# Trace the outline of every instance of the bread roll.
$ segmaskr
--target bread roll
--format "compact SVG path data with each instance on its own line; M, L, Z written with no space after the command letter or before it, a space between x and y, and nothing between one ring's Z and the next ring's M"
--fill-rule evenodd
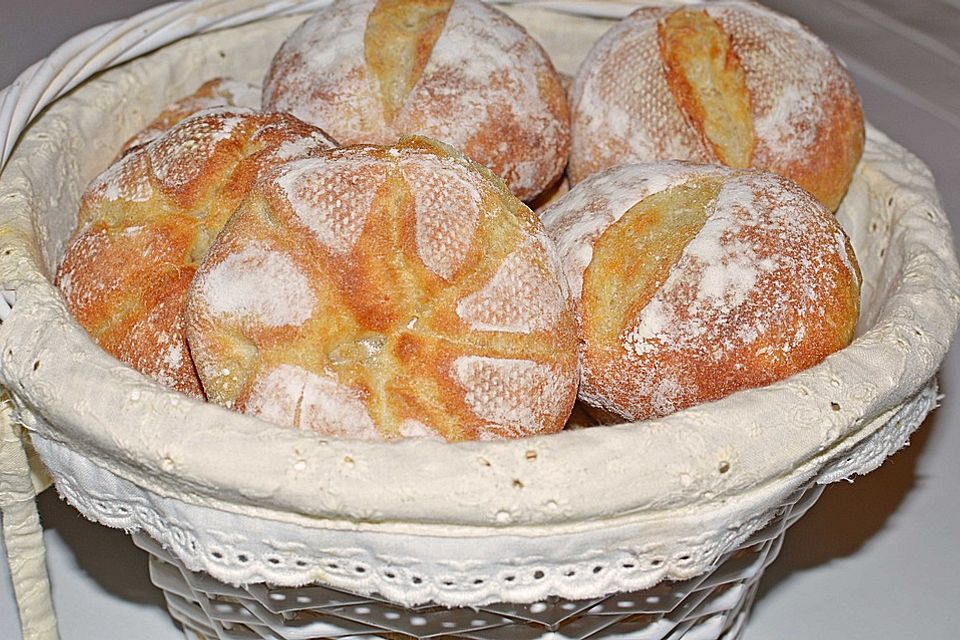
M592 405L635 421L656 417L745 388L764 385L812 365L851 342L859 311L860 272L844 230L824 207L793 182L771 173L674 163L655 165L620 165L587 178L542 214L545 227L558 248L581 320L581 398Z
M863 147L864 129L860 100L850 76L827 46L798 22L751 2L720 0L709 3L639 9L604 35L593 48L579 70L572 96L572 144L569 173L574 184L595 172L619 163L652 162L673 159L769 170L796 181L834 211L847 189Z
M203 395L185 340L182 317L185 293L201 257L260 172L288 160L333 146L329 139L318 129L285 114L256 114L247 110L213 110L194 115L147 144L132 149L92 182L82 197L78 225L55 278L71 312L101 346L116 357L167 386L195 396Z
M122 147L120 156L131 148L148 142L160 135L182 120L200 111L217 107L237 107L258 110L261 102L261 88L255 85L230 78L218 77L205 82L193 93L169 105L161 111L155 119L142 130L129 139Z
M528 201L550 185L565 167L569 146L569 112L562 84L546 54L524 29L498 10L475 0L337 0L294 31L278 52L264 82L264 107L291 113L328 131L341 144L371 143L388 145L403 134L421 134L447 142L502 177L517 196Z
M372 439L418 436L455 440L518 437L560 430L575 400L577 379L576 327L570 298L556 253L538 218L486 170L445 145L414 136L390 147L362 146L342 148L282 166L265 175L226 226L201 265L187 298L188 340L209 400L279 423L343 438Z

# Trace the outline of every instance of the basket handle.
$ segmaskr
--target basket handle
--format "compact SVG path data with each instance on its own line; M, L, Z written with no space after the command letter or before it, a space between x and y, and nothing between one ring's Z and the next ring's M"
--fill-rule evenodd
M12 403L5 390L0 389L0 475L0 515L3 525L3 538L18 607L24 640L57 640L58 633L45 561L45 554L36 501L37 489L32 477L22 430L14 419Z

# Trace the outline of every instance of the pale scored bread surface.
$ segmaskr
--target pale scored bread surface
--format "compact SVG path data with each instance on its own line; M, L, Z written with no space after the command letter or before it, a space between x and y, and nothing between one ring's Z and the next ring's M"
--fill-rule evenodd
M696 162L723 161L730 165L770 170L797 181L833 210L846 189L863 145L863 123L858 94L849 75L826 45L796 21L751 2L723 1L714 3L640 9L605 34L589 53L578 75L571 97L573 143L570 172L574 181L619 162L645 162L678 159ZM682 65L678 56L685 53L689 56Z
M203 395L185 339L183 317L185 294L199 259L258 173L287 158L310 154L333 144L321 131L286 115L256 114L250 110L218 108L195 114L147 143L133 148L92 181L83 197L78 217L79 225L60 265L57 282L73 315L107 351L165 385L198 396Z
M218 77L203 83L195 92L168 105L153 121L124 143L120 153L121 155L134 146L145 144L162 134L182 120L200 111L220 107L258 110L260 106L262 89L257 85L227 77Z
M591 404L635 420L664 415L701 401L713 399L747 386L759 386L813 364L850 341L858 313L860 275L846 235L828 212L805 192L783 178L767 173L738 173L718 168L675 164L620 166L592 176L543 213L544 224L557 244L573 287L583 323L582 379L581 396ZM611 334L602 330L611 310L595 316L608 300L594 301L592 296L629 265L656 262L665 246L623 246L630 227L642 230L664 224L657 211L648 212L649 219L629 219L630 214L659 194L691 187L699 182L716 186L701 219L665 271L636 292L622 291L624 299L610 303L622 321ZM593 254L602 245L605 256Z
M212 247L188 296L188 334L200 376L211 400L283 424L337 436L367 439L418 436L451 440L517 437L560 430L572 406L577 382L576 333L571 301L556 252L536 217L490 176L449 148L414 137L392 147L351 147L284 165L261 182ZM280 282L261 303L248 296L267 282Z
M403 134L422 134L449 143L502 177L517 196L528 200L542 191L563 171L569 146L569 115L564 90L546 54L522 28L496 9L474 0L403 2L364 0L338 0L306 23L289 38L278 53L265 80L264 106L288 111L327 130L343 144L364 143L388 144Z

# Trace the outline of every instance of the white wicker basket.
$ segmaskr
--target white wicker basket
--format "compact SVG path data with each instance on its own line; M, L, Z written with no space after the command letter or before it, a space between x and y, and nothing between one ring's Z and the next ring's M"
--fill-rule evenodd
M4 163L0 183L0 314L0 381L11 393L0 436L0 505L26 638L56 637L44 572L26 444L35 446L64 496L91 520L149 535L155 581L166 591L172 614L200 635L227 637L304 637L305 622L322 618L329 637L370 637L382 629L412 637L514 638L536 637L733 638L740 632L755 586L784 529L820 493L817 486L872 469L900 447L937 401L934 377L960 317L960 277L947 223L929 173L917 159L871 128L863 160L838 216L850 234L864 270L863 313L855 344L793 378L644 424L579 430L521 441L448 445L433 442L369 443L320 439L185 398L156 385L98 350L68 314L49 278L73 227L79 194L125 140L167 103L212 76L227 74L256 82L281 39L310 11L326 2L225 0L173 4L79 35L1 94L0 123ZM562 72L572 72L590 43L634 4L554 2L522 2L507 9L543 43ZM322 582L325 600L289 589ZM305 597L311 612L276 605ZM489 623L471 627L473 609L482 610ZM438 607L465 607L462 619ZM370 595L364 603L343 593Z
M474 640L573 640L627 638L641 640L712 638L736 639L742 631L764 569L777 557L786 531L820 496L823 485L804 488L778 509L773 519L735 550L728 553L710 571L682 582L666 582L637 592L616 592L596 598L573 600L551 597L535 603L493 603L479 606L454 608L431 605L403 607L377 596L365 596L318 585L301 588L276 588L261 584L232 587L189 569L151 538L134 533L134 542L149 553L151 579L163 592L171 615L183 626L188 638L278 638L282 639L398 636L404 638L466 638Z

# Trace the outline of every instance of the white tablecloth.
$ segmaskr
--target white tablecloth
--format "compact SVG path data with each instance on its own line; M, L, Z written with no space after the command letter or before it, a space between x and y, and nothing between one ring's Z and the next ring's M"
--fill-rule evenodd
M940 375L946 404L929 418L909 447L885 463L880 469L852 484L830 486L818 503L788 534L781 556L767 572L745 640L805 638L823 640L951 639L960 637L960 438L960 348L953 348ZM960 227L960 0L809 0L805 1L767 0L767 4L799 18L837 49L852 71L861 92L868 119L931 165L955 228ZM50 492L40 498L54 599L63 640L98 639L178 640L184 636L167 615L160 593L149 583L145 553L134 547L125 534L87 522ZM0 87L8 85L21 70L79 30L159 4L154 0L2 0L0 19ZM6 564L0 559L0 639L20 637L18 619Z

